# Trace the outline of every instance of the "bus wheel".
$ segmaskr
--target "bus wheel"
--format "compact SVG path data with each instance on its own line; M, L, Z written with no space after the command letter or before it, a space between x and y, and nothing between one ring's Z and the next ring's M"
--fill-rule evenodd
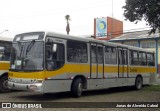
M82 81L79 77L78 79L74 80L73 85L72 83L71 91L73 95L73 96L78 97L80 97L82 94Z
M138 76L135 81L135 87L138 91L139 90L142 88L143 82L142 77Z
M5 93L9 92L10 90L8 87L8 77L6 76L2 76L4 77L0 78L0 92Z

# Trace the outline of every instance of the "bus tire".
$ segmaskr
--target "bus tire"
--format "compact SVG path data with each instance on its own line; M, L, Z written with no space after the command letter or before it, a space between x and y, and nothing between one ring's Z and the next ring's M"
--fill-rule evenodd
M142 77L141 76L137 76L135 82L135 87L138 91L139 90L142 88L143 82Z
M7 83L8 85L7 81L8 83L8 77L6 76L2 76L0 79L0 92L5 93L10 92L10 88L9 90Z
M71 88L71 92L74 97L80 97L82 94L82 80L79 78L78 78L74 80Z

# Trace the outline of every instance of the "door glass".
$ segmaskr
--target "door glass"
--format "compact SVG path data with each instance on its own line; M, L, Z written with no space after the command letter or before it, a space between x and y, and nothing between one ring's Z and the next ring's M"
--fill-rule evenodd
M92 45L91 48L91 62L93 63L97 63L96 48L97 47Z
M99 46L97 47L98 53L98 63L101 64L103 63L103 48Z

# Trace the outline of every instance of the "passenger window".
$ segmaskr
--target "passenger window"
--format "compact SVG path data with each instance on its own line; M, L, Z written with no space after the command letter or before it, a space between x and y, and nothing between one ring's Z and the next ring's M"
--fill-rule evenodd
M73 41L68 41L67 44L67 58L68 62L81 63L87 63L88 59L87 52L87 44L83 42Z
M147 54L147 62L148 66L155 66L155 61L154 54L148 53Z
M143 66L146 66L147 64L147 60L146 53L144 52L139 52L139 64Z
M106 46L105 49L105 64L117 64L117 55L116 50L118 50L114 47L112 47Z
M130 65L138 65L139 63L138 53L139 52L130 50L130 55L129 59L130 61Z

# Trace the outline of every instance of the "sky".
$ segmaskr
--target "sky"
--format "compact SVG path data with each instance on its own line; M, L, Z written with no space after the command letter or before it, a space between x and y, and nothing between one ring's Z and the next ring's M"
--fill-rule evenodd
M142 21L137 24L129 22L124 20L125 18L123 15L124 9L121 7L125 5L125 0L0 0L0 36L9 36L11 37L15 35L15 34L32 31L43 31L43 30L56 32L66 34L66 21L64 16L68 14L71 16L70 26L71 32L70 30L70 35L79 35L77 36L93 35L94 31L94 18L98 18L105 17L109 16L119 20L123 21L124 31L128 31L132 29L139 29L147 27L145 22L143 21ZM4 30L9 30L7 31Z

